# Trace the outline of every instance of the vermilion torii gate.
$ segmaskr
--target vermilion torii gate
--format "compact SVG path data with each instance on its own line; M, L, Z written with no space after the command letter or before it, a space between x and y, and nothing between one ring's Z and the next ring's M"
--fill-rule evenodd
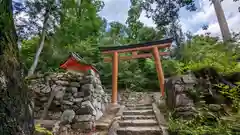
M160 90L163 97L164 95L164 76L162 67L161 62L160 56L164 56L169 55L169 52L159 52L159 49L170 48L173 40L172 39L172 38L162 40L149 42L144 43L127 45L121 46L105 47L101 47L99 48L102 54L113 54L112 58L110 57L108 57L104 58L104 61L107 62L112 62L112 102L113 104L117 104L117 91L118 85L117 87L118 77L118 64L119 60L128 60L142 58L152 58L152 56L154 57L156 69L160 86ZM119 56L119 53L129 53L129 52L133 54L130 56ZM140 53L137 51L152 51L152 53Z

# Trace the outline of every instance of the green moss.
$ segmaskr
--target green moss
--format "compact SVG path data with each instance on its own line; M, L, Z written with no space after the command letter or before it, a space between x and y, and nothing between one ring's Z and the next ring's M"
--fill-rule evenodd
M36 124L35 126L35 130L37 133L41 133L45 135L53 135L51 131L50 131L45 128L41 127L41 125L40 124Z

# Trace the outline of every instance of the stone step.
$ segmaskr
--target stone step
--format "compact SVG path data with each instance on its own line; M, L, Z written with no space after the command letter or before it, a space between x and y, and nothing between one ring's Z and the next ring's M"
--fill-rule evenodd
M126 110L139 110L152 109L154 107L150 106L137 106L135 107L126 107Z
M122 120L128 120L141 119L155 119L155 116L153 115L124 115L123 117L122 115Z
M125 110L123 111L123 115L150 115L154 114L152 109L147 109L145 110Z
M96 125L96 130L101 131L103 131L108 130L109 126L109 123L103 122L98 122L97 120Z
M162 135L162 132L158 126L154 126L150 127L127 127L119 128L117 131L117 135Z
M127 104L124 106L129 107L134 107L147 106L152 106L152 104Z
M53 130L51 129L55 126L53 125L59 121L55 120L43 120L37 119L33 122L35 122L35 124L39 124L43 127L49 130Z
M140 119L142 120L125 120L119 121L119 125L120 127L129 126L151 126L149 127L153 126L157 126L158 125L157 121L152 119L144 120Z

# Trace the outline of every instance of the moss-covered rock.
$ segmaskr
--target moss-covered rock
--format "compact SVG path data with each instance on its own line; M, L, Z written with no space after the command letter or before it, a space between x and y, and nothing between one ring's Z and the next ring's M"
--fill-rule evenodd
M41 125L40 124L36 124L35 126L35 130L34 135L53 135L53 133L45 128L41 127Z

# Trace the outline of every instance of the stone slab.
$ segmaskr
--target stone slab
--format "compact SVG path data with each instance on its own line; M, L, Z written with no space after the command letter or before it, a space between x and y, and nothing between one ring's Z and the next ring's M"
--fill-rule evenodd
M138 106L134 107L126 107L127 110L139 110L152 109L152 106Z
M56 122L59 122L56 120L42 120L38 119L34 121L36 123L34 124L39 124L43 127L47 129L50 129L51 130Z
M129 120L140 119L144 119L142 120L147 119L155 119L155 116L153 115L126 115L122 116L122 119L125 120Z
M104 122L98 121L94 124L96 124L96 129L101 131L108 130L109 126L111 122Z
M152 109L149 109L145 110L127 110L123 111L123 115L149 115L153 114L153 110Z
M124 106L129 107L133 107L146 106L152 106L152 104L127 104Z
M128 127L120 128L117 130L117 134L120 135L162 135L162 133L159 127L157 126L154 126L150 127Z
M163 125L166 126L167 124L167 123L163 115L160 111L155 103L153 103L153 107L154 113L159 124L159 125Z
M158 122L157 121L152 119L147 119L149 120L127 120L119 121L119 125L120 127L127 126L157 126L158 124Z

